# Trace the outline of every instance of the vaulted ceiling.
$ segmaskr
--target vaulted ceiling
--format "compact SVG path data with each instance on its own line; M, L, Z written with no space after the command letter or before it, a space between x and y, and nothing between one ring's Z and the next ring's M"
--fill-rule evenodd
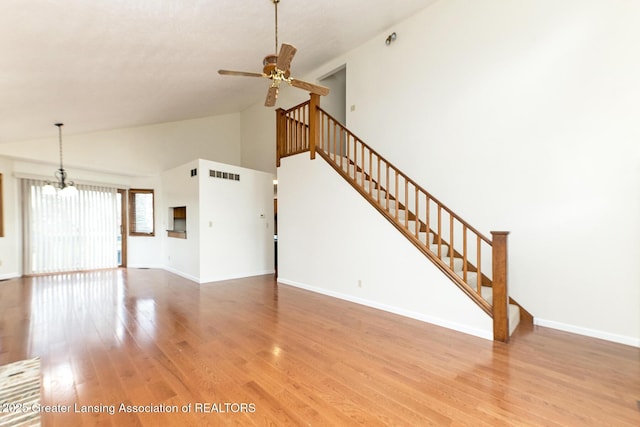
M17 141L55 135L54 122L65 122L65 133L80 133L194 118L240 111L264 99L266 82L259 79L222 77L216 73L219 68L261 72L263 56L274 52L274 6L271 0L1 0L0 5L0 142ZM292 66L295 75L302 76L328 60L352 49L436 0L281 0L278 7L279 23L279 41L293 44L299 49Z

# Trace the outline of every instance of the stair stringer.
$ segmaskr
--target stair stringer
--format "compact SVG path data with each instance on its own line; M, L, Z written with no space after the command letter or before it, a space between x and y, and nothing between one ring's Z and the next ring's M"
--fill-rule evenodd
M279 228L278 233L278 281L310 290L414 318L491 340L493 339L492 318L458 288L403 235L385 218L381 215L324 161L310 161L306 154L283 157L278 173L279 186L278 191Z

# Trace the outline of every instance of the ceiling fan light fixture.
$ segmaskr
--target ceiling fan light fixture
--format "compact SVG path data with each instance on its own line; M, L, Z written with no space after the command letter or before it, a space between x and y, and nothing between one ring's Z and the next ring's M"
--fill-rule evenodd
M263 60L263 73L267 75L270 75L273 70L275 70L277 62L277 55L267 55Z

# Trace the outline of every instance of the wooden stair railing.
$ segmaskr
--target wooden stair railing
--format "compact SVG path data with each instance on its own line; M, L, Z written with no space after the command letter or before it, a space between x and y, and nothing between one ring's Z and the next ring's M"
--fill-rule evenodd
M311 94L311 99L288 110L277 109L277 166L281 158L309 151L312 159L319 154L448 277L483 310L493 318L493 330L494 340L508 342L509 338L508 293L507 288L507 232L492 231L492 240L480 232L432 195L320 108L318 95ZM490 287L491 299L484 295Z

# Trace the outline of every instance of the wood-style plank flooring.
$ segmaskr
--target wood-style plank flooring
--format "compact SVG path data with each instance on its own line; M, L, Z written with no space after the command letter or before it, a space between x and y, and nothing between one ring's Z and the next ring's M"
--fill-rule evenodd
M519 328L509 344L495 343L395 315L275 283L271 276L267 276L200 285L163 271L127 269L0 281L0 364L38 356L42 357L43 405L71 407L71 413L42 413L43 426L110 425L114 426L289 425L338 426L364 425L579 426L640 426L640 349L538 327ZM178 413L118 413L120 405L156 405L156 409L178 407ZM75 413L76 408L95 412Z

